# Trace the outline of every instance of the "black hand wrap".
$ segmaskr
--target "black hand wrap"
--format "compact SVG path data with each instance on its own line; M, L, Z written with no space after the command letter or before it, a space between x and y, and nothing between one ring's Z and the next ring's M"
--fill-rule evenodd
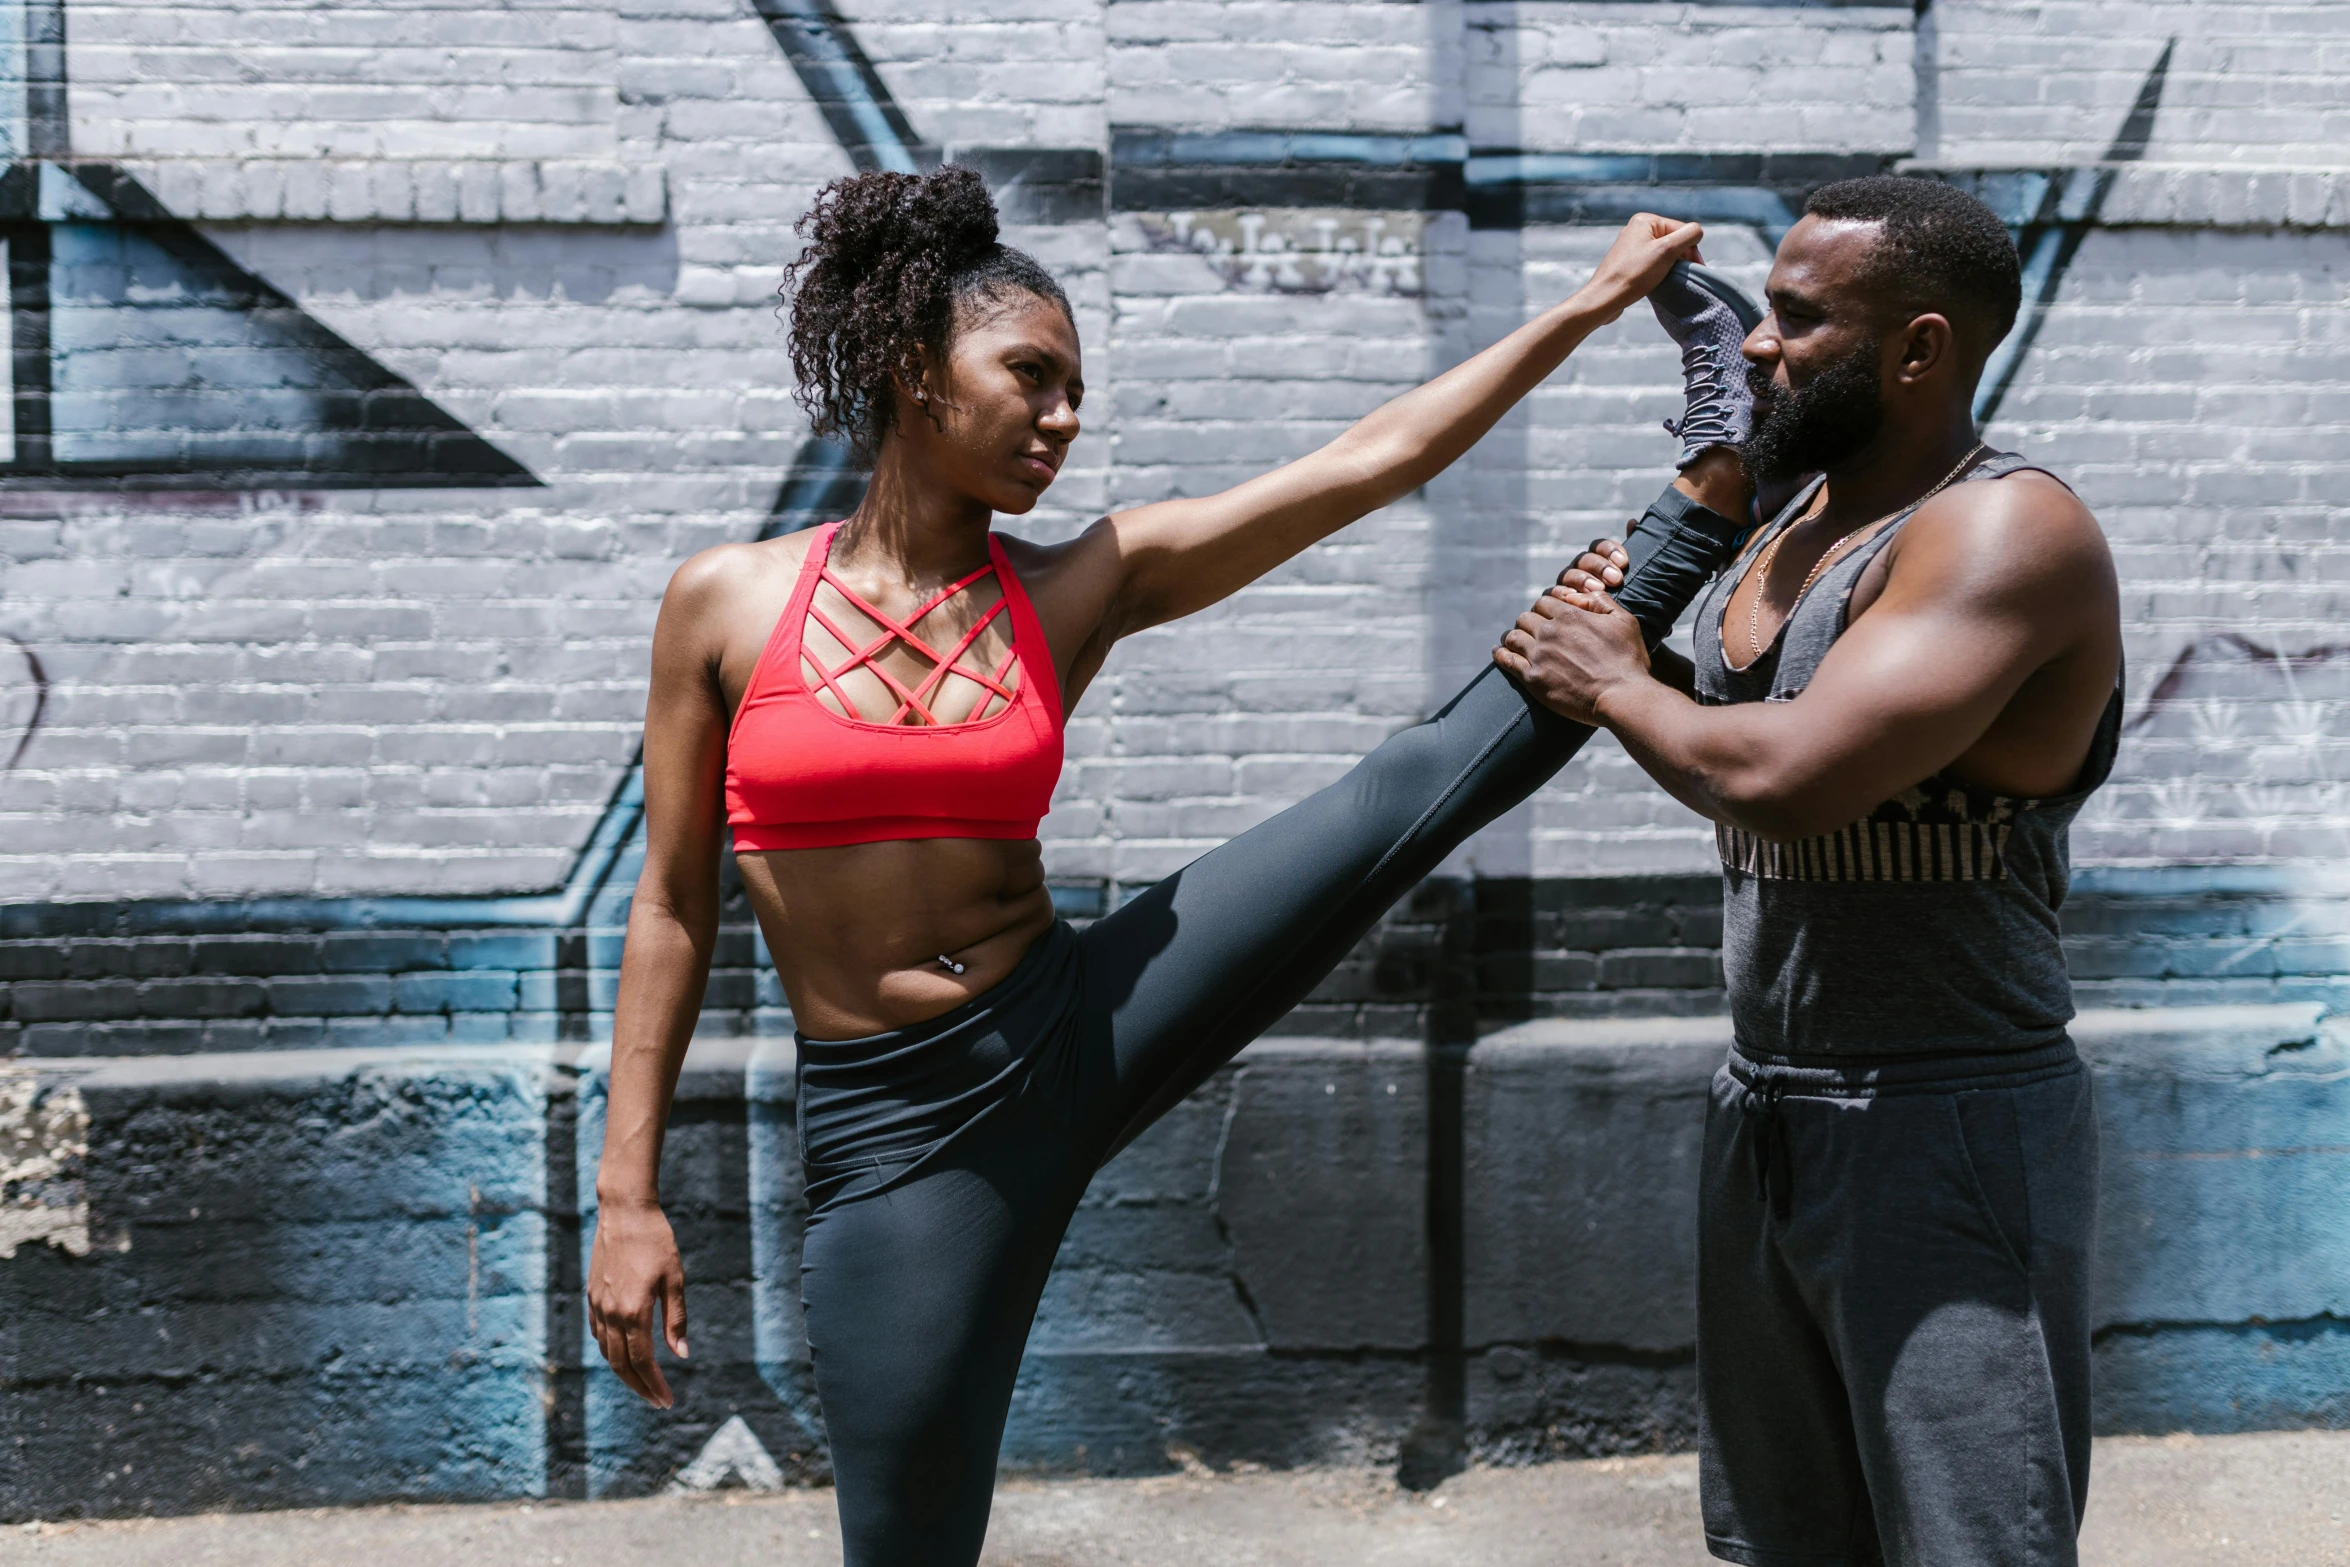
M1623 585L1613 595L1615 602L1639 622L1651 648L1661 643L1713 574L1732 559L1745 528L1706 507L1669 485L1639 520L1624 543L1630 562ZM1541 770L1524 787L1528 794L1578 750L1594 731L1545 707L1513 677L1495 668L1480 674L1504 673L1523 701L1544 747L1540 761L1527 764Z
M1612 597L1640 622L1651 647L1661 642L1710 577L1732 558L1742 525L1720 515L1669 485L1636 525L1624 544L1631 559L1625 581Z

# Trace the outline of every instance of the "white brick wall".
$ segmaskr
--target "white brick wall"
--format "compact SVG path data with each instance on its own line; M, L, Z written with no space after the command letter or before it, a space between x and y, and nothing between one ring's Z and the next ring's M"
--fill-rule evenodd
M1408 0L1106 0L1112 121L1203 129L1275 126L1321 129L1416 131L1459 121L1457 3Z
M2092 237L1995 434L2057 467L2077 484L2112 536L2123 578L2137 718L2118 785L2095 804L2075 847L2086 859L2112 861L2344 859L2345 783L2350 777L2350 665L2342 635L2350 567L2350 290L2338 262L2340 236L2126 230ZM2173 677L2169 701L2147 705L2165 675Z
M695 548L756 533L800 437L772 297L809 194L850 165L770 35L743 0L348 8L240 3L177 7L68 5L74 150L133 161L227 251L540 475L545 489L144 496L0 494L0 632L31 649L53 682L42 729L0 787L0 899L529 889L557 881L634 751L650 619L666 575ZM1946 163L2100 152L2167 32L2183 34L2154 157L2278 165L2287 209L2223 194L2091 238L1994 432L2072 475L2113 532L2129 592L2137 703L2175 666L2167 703L2142 713L2118 784L2079 838L2084 860L2343 857L2343 548L2350 409L2339 242L2342 7L2157 4L2128 11L1936 0L1934 95ZM1102 148L1114 125L1466 133L1474 145L1579 152L1907 152L1917 135L1909 10L1496 0L1025 0L977 19L938 0L848 0L860 40L922 136L939 144ZM1146 881L1306 792L1466 678L1517 604L1584 538L1617 528L1662 482L1676 397L1671 349L1638 312L1600 338L1456 471L1209 615L1122 647L1077 716L1048 848L1054 874ZM1058 537L1108 506L1209 489L1293 455L1575 286L1604 230L1470 230L1457 212L1395 223L1421 234L1417 292L1357 281L1314 294L1159 241L1131 214L1019 234L1070 284L1090 354L1087 433L1050 506L1019 528ZM1561 875L1703 868L1707 835L1604 742L1463 857L1480 871ZM374 182L388 168L557 166L658 175L652 207L443 215L393 200L312 213L209 194L266 166L331 172L337 161ZM21 658L0 644L0 761L29 710ZM1720 229L1713 259L1758 282L1768 253L1753 230ZM1267 214L1265 232L1310 233L1314 215Z
M1072 767L1047 832L1057 873L1148 882L1334 778L1362 752L1421 714L1427 693L1429 509L1408 502L1370 519L1203 616L1143 634L1119 648L1085 704L1084 760ZM1123 505L1217 490L1308 451L1437 368L1441 354L1427 299L1353 290L1304 297L1229 285L1204 256L1151 250L1137 221L1125 216L1112 228L1110 364L1115 388L1102 402L1112 461L1108 502ZM1434 223L1423 255L1433 297L1459 296L1464 227L1456 214Z
M2157 129L2145 156L2157 162L2338 167L2350 162L2350 8L2324 0L2298 5L2259 0L1935 0L1941 104L1939 157L1952 162L2017 163L2084 161L2104 155L2168 38L2178 38Z
M1908 150L1912 145L1914 69L1909 8L1802 8L1532 0L1469 0L1464 8L1469 44L1469 134L1475 144L1555 151L1780 151Z
M67 11L74 148L91 157L394 159L613 157L615 151L619 16L615 0L414 0L406 4L201 3L72 4Z
M1058 0L999 0L983 7L947 6L932 0L889 0L854 9L856 34L909 117L927 139L940 146L1100 146L1106 131L1105 6Z

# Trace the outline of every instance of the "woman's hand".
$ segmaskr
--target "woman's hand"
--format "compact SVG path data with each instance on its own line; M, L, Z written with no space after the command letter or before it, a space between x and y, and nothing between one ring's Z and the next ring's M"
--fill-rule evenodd
M607 1362L626 1385L657 1407L670 1408L675 1400L655 1358L653 1332L657 1306L668 1347L681 1359L688 1358L684 1274L672 1229L657 1201L611 1202L600 1202L587 1285L590 1329Z
M1559 574L1557 585L1586 594L1610 593L1623 584L1630 562L1624 543L1617 539L1602 537L1593 541L1587 550Z
M1632 304L1652 293L1677 261L1700 262L1699 242L1704 231L1699 223L1678 221L1642 212L1629 219L1578 296L1584 305L1610 322Z

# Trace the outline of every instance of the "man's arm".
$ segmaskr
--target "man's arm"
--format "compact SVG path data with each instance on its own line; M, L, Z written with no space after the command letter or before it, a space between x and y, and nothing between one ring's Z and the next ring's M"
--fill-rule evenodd
M1833 831L1976 749L2029 680L2070 660L2099 661L2111 677L2115 594L2110 558L2092 516L2058 486L2003 481L1965 485L1929 502L1890 549L1890 568L1883 592L1835 643L1808 688L1793 701L1705 707L1655 677L1637 638L1606 596L1561 586L1521 619L1495 655L1540 701L1565 716L1607 728L1668 792L1711 819L1782 842ZM2006 786L2018 794L2059 792L2077 770L2089 739L1999 756L2061 781L2048 788Z

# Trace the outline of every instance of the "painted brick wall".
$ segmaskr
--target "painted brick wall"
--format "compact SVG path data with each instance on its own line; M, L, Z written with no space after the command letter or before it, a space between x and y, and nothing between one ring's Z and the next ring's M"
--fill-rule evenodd
M1464 8L1469 46L1469 135L1478 145L1561 151L1811 151L1910 147L1914 129L1911 19L1897 8L1621 3L1553 3L1549 0L1469 0Z
M529 469L535 489L216 492L12 497L0 557L0 629L32 651L50 685L39 732L0 784L0 887L15 899L524 891L557 883L630 759L652 610L665 574L695 547L756 532L800 443L770 306L797 209L849 160L764 20L744 6L577 9L67 8L70 151L122 161L203 213L312 212L316 221L228 221L205 231L221 250ZM1934 119L1944 165L2071 157L2111 141L2150 61L2100 44L2101 12L1944 2L1920 35L1899 9L1555 3L1118 4L1029 6L972 26L915 3L852 18L878 76L928 145L1103 148L1114 127L1454 135L1488 162L1507 153L1900 156ZM1995 431L2074 476L2114 533L2133 587L2140 691L2190 659L2081 842L2086 860L2295 860L2334 835L2327 668L2264 673L2231 634L2291 659L2332 615L2330 433L2345 427L2332 240L2230 220L2219 189L2163 224L2103 231L2070 269ZM1077 757L1048 833L1056 876L1144 881L1307 790L1464 675L1510 607L1573 544L1635 510L1669 451L1670 350L1637 318L1602 338L1458 471L1197 625L1125 648L1080 717ZM1298 452L1569 288L1605 229L1365 211L1413 254L1413 274L1299 288L1174 239L1167 207L1020 230L1074 286L1094 354L1095 414L1077 463L1031 530L1067 530L1105 506L1216 485ZM2338 164L2212 105L2273 101L2322 128L2325 8L2187 7L2148 158ZM1706 836L1602 745L1466 862L1502 873L1701 869ZM545 210L567 169L611 166L652 192L600 209L637 222L419 222L431 179L491 181L488 212ZM1769 227L1717 222L1716 258L1759 280ZM1267 235L1314 244L1315 201L1266 187ZM2195 746L2228 735L2268 736L2250 764L2195 762ZM29 717L26 671L10 666L8 722ZM2068 129L2023 134L2024 92ZM1245 189L1215 212L1237 243Z
M617 150L619 6L572 0L522 0L506 5L401 4L327 8L298 5L75 5L68 14L74 149L90 157L415 159L611 157Z
M2073 840L2082 859L2105 863L2262 862L2283 865L2338 862L2350 844L2343 831L2347 686L2339 634L2350 571L2350 387L2341 380L2350 333L2350 284L2338 262L2338 236L2153 228L2102 233L2085 244L1998 428L2076 482L2115 540L2137 697L2123 776L2089 813Z
M1895 166L1979 188L2015 225L2035 270L1989 432L2065 473L2105 520L2124 576L2133 695L2121 774L2082 821L2067 947L2084 1004L2157 1011L2116 1027L2148 1170L2200 1171L2223 1206L2245 1150L2320 1149L2262 1162L2255 1251L2330 1256L2326 1118L2350 948L2344 647L2350 177L2338 6L1718 4L1653 0L1026 0L979 15L926 0L628 0L570 5L0 4L0 220L17 341L0 452L0 1053L20 1086L89 1082L92 1139L40 1185L0 1190L12 1222L70 1187L82 1216L0 1264L9 1298L67 1301L45 1322L119 1386L207 1375L261 1390L229 1416L165 1399L139 1441L312 1421L320 1446L160 1467L151 1486L97 1486L114 1413L101 1384L0 1330L0 1438L68 1454L40 1483L93 1509L654 1488L735 1410L800 1478L822 1460L768 1404L792 1383L791 1324L751 1298L782 1275L792 1200L755 1182L788 1166L788 1093L760 1073L791 1021L743 910L731 905L702 1032L740 1071L688 1107L695 1257L738 1338L688 1418L648 1422L576 1353L576 1188L640 839L629 782L658 593L693 550L839 514L855 490L803 436L772 308L798 214L826 178L961 155L989 173L1011 227L1069 286L1090 356L1086 438L1027 534L1060 538L1109 507L1212 489L1295 455L1569 291L1634 207L1704 216L1710 260L1753 286L1809 186ZM1616 1125L1583 1083L1578 1030L1609 1017L1628 1073L1718 1049L1719 939L1709 833L1603 740L1411 898L1249 1062L1277 1106L1256 1144L1202 1154L1236 1076L1103 1179L1061 1262L1009 1450L1020 1463L1155 1467L1166 1428L1259 1461L1391 1453L1441 1355L1464 1356L1473 1439L1491 1456L1626 1450L1685 1438L1686 1345L1594 1328L1577 1293L1614 1253L1550 1274L1501 1254L1588 1221L1535 1195L1449 1264L1425 1257L1423 1092L1433 1069L1396 1043L1550 1029L1491 1047L1557 1124ZM1046 858L1065 910L1084 918L1312 789L1458 687L1513 612L1591 535L1618 530L1663 480L1678 395L1671 347L1638 311L1602 333L1452 472L1197 620L1125 644L1074 717ZM2206 1290L2138 1219L2115 1231L2114 1428L2339 1422L2340 1304L2318 1291ZM335 1233L408 1247L415 1277L354 1301L298 1266L312 1232L164 1211L153 1176L182 1145L309 1171L314 1127L369 1129L391 1115L431 1151L444 1125L480 1167L465 1191L387 1151ZM1244 1259L1317 1254L1333 1238L1379 1259L1391 1329L1282 1359L1287 1326L1347 1305L1253 1280L1256 1319L1220 1292ZM196 1263L212 1240L262 1261L284 1331L267 1352L209 1369L104 1325L118 1305L212 1346L228 1285ZM1201 1173L1231 1155L1285 1191L1289 1144L1372 1162L1390 1183L1325 1233L1326 1194L1219 1232L1259 1192ZM1421 1288L1457 1290L1474 1344L1425 1343ZM432 1391L452 1353L487 1368L476 1408ZM1632 1257L1669 1316L1679 1260ZM430 1321L403 1337L367 1313L412 1296ZM1153 1357L1146 1400L1105 1372Z
M1277 125L1327 129L1416 131L1459 122L1459 4L1454 0L1425 4L1409 0L1106 0L1111 123L1179 125L1192 128Z
M2077 0L2024 4L2006 0L1936 0L1932 32L1938 37L1939 143L1920 147L1935 157L1991 163L2072 162L2100 156L2149 67L2171 38L2178 40L2164 110L2147 155L2155 161L2282 166L2339 166L2350 159L2350 97L2342 84L2350 59L2350 18L2336 5L2157 0L2135 3Z

